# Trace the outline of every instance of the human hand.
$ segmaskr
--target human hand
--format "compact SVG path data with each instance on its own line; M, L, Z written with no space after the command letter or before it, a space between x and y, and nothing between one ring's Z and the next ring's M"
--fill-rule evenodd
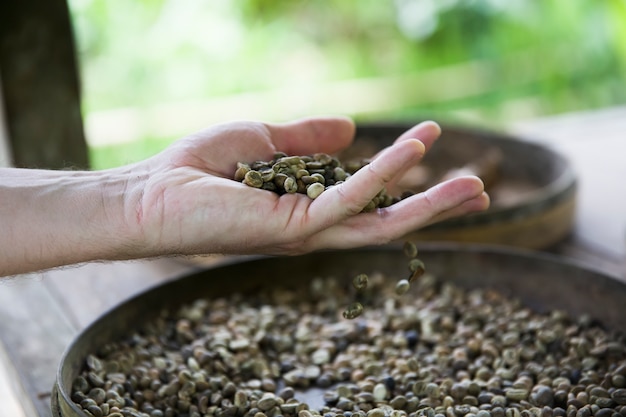
M306 155L318 152L334 153L350 145L354 134L354 124L346 118L310 118L284 124L236 122L217 125L182 139L155 157L131 166L132 177L137 179L131 189L138 190L125 206L131 211L126 218L134 218L140 234L141 250L144 255L227 253L297 254L324 248L344 248L386 243L420 227L452 217L486 209L490 202L478 177L464 177L451 180L388 207L361 214L363 207L383 188L396 182L409 168L417 163L440 134L440 128L433 122L422 123L403 134L394 144L377 155L370 164L353 175L348 181L330 188L314 200L299 194L278 195L268 191L252 188L231 179L237 163L271 159L275 152L281 151L291 155Z

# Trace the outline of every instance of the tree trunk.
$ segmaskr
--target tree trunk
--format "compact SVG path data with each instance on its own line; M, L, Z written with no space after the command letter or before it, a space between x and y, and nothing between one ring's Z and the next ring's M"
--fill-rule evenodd
M88 154L84 134L81 114L79 81L72 27L66 0L1 0L0 5L0 71L9 142L14 166L58 169L69 168L88 168Z

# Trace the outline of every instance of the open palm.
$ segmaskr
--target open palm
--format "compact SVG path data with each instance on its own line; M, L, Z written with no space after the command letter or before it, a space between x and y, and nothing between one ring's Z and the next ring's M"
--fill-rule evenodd
M439 126L431 122L423 123L409 130L347 181L329 189L314 200L300 194L278 195L268 191L249 187L231 179L237 163L272 159L275 152L281 151L291 155L306 155L320 152L332 154L349 146L354 136L354 125L348 118L311 118L283 124L272 124L253 122L235 122L217 125L180 140L160 154L131 167L137 176L146 178L136 216L145 238L155 252L188 254L225 253L297 254L324 248L344 248L384 243L400 237L409 231L443 219L485 209L490 204L481 181L475 177L456 178L386 208L381 208L369 213L360 213L366 204L382 189L395 183L409 168L417 163L440 134Z

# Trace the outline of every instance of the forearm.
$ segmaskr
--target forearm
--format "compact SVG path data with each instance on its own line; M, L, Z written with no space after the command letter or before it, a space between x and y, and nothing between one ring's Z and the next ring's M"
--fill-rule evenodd
M117 170L86 172L9 169L0 169L0 268L0 276L4 276L94 260L126 259L139 256L141 249L141 238L133 215L140 193L138 184L128 172Z

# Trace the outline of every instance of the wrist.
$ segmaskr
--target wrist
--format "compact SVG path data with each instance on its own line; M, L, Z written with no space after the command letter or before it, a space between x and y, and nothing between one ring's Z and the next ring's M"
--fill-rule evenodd
M92 230L93 236L103 239L99 242L90 242L99 250L99 256L93 259L108 260L125 260L153 256L154 254L148 248L141 224L141 201L147 174L139 174L127 168L114 169L90 173L93 177L86 179L86 187L94 193L94 197L100 203L95 207L87 204L88 210L92 210L93 219Z

